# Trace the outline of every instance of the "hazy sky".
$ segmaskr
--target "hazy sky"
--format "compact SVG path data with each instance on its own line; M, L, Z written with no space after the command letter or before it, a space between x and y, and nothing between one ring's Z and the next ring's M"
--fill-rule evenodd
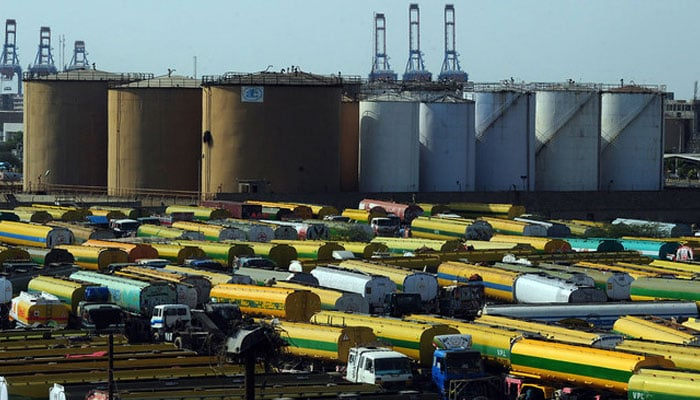
M163 76L170 67L179 75L194 76L196 67L197 76L222 74L228 71L255 72L267 69L278 70L293 65L312 73L368 76L373 54L373 16L376 11L386 16L387 49L392 69L402 76L409 55L408 10L411 1L389 0L307 0L303 1L279 0L51 0L5 0L0 7L0 21L14 18L17 22L17 52L23 69L34 62L38 50L40 26L51 27L54 60L57 66L62 65L60 38L65 38L64 63L70 63L74 40L85 40L89 63L95 62L97 69L113 72L147 72ZM444 4L454 4L456 16L456 48L462 68L474 82L493 82L512 77L524 82L561 82L571 78L577 81L616 84L622 79L640 84L663 84L679 99L692 99L694 82L700 79L700 0L496 0L436 2L420 1L420 42L426 69L438 76L444 55Z

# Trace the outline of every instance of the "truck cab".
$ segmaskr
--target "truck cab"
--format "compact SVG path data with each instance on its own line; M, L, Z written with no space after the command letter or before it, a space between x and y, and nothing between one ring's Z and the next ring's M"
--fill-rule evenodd
M413 375L410 358L403 354L387 348L377 347L354 347L349 350L348 361L346 372L346 380L356 383L363 383L376 384L384 386L400 386L405 387L413 382Z
M399 237L401 229L401 221L399 217L395 215L388 215L385 217L376 217L371 219L370 225L376 236L395 237Z
M500 381L498 377L489 375L485 370L480 352L471 348L471 335L459 334L452 335L436 335L433 340L436 349L433 355L433 362L431 370L432 380L438 390L441 400L451 400L467 398L475 398L481 396L488 398L500 398Z
M414 293L393 292L387 294L385 298L385 305L384 314L399 318L405 315L416 313L423 309L423 305L420 294Z
M161 337L167 341L172 341L172 337L168 337L169 334L172 335L172 331L177 328L182 329L192 326L191 325L192 318L189 306L182 304L161 304L154 307L153 313L150 322L151 329L156 337Z
M114 232L117 237L125 237L136 236L136 233L140 224L139 220L129 219L114 219L109 222L110 229Z

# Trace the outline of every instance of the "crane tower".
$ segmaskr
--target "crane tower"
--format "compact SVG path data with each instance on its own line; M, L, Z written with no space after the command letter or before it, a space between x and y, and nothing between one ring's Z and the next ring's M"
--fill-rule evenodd
M439 77L439 81L453 81L464 82L468 81L468 74L461 70L458 58L458 54L455 48L455 10L453 5L449 4L445 6L444 14L445 42L445 54L444 59Z
M33 75L42 75L55 74L57 70L54 63L51 46L51 32L49 27L41 27L40 32L40 42L34 64L29 67L29 72Z
M16 21L13 19L6 19L5 40L2 53L0 59L0 77L3 80L12 81L17 75L17 94L21 94L21 81L22 71L16 51ZM3 85L3 94L5 91L5 85Z
M68 67L65 69L68 71L89 69L89 64L87 58L87 54L85 50L85 42L81 40L77 40L74 44L74 49L73 56Z
M409 57L403 77L403 81L431 81L432 77L431 73L425 70L421 52L420 49L420 16L418 4L412 3L409 7L409 41L410 45L409 52Z
M371 71L369 75L369 81L381 81L394 82L397 78L397 74L391 69L386 52L386 21L383 13L375 13L374 20L374 36L375 40L374 53L374 57Z

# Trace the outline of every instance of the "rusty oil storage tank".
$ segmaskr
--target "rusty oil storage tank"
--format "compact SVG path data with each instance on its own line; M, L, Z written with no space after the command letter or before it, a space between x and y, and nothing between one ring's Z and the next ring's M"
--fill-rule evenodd
M196 193L199 189L199 166L201 155L202 93L199 80L180 76L162 76L115 87L108 89L108 139L108 194L120 196L132 195L142 189L172 192Z
M507 83L491 83L475 84L473 93L467 93L472 96L476 103L475 110L476 161L476 191L535 190L535 94L525 84Z
M272 191L278 193L307 193L338 192L340 187L340 137L341 97L344 78L315 75L293 68L285 73L226 74L221 76L203 78L202 190L205 196L219 192ZM246 186L246 182L255 182L254 186Z
M535 164L536 179L535 188L539 191L594 191L599 189L600 109L600 92L596 85L569 82L562 84L542 84L536 86L536 141Z
M152 75L139 73L119 74L96 70L84 69L45 75L33 74L29 72L24 72L24 118L23 185L25 191L41 191L66 185L71 186L89 186L95 188L107 188L107 111L107 92L111 85L131 82L152 77Z
M655 86L624 86L604 90L601 95L601 148L600 152L601 190L614 190L623 191L646 190L654 191L663 189L663 156L664 150L663 137L664 131L663 88Z
M422 102L419 106L419 141L420 145L419 162L419 186L421 192L468 191L475 191L475 159L474 102L453 96L441 95L437 98Z
M341 175L340 188L341 192L356 192L358 189L358 171L359 149L359 99L343 96L341 107L340 156L340 171Z
M420 99L409 94L388 93L381 95L368 97L360 102L359 111L360 123L359 170L359 188L361 192L410 192L419 191L419 117Z

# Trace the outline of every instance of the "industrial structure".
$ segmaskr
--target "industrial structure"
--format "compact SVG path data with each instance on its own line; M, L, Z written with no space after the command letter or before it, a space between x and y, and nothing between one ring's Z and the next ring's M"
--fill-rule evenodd
M530 83L507 80L496 83L473 83L460 67L456 47L456 8L449 3L444 10L445 51L441 72L436 82L424 67L420 44L420 16L417 4L409 4L409 59L401 81L390 67L386 47L386 19L383 13L374 13L374 51L372 69L366 82L352 76L321 76L292 67L281 72L231 73L194 79L170 75L153 79L153 74L114 74L89 68L84 40L75 41L74 56L65 72L56 73L51 52L50 29L43 26L36 62L24 75L24 190L29 191L70 188L127 196L143 193L180 193L208 199L222 193L456 192L477 191L597 191L660 190L663 186L664 117L670 113L664 86L610 85L595 83ZM14 46L16 23L8 19L0 76L17 76L20 70ZM687 149L687 136L679 138ZM685 103L681 117L688 117Z
M593 86L568 82L561 85L541 85L536 88L536 110L535 189L539 191L598 191L599 183L600 115L600 100L599 91Z
M461 82L468 82L468 74L461 70L456 49L455 12L454 6L450 4L445 6L444 14L445 44L444 58L441 70L438 79L441 81L447 81L451 80Z
M199 190L200 166L201 159L202 91L198 80L181 76L163 76L157 78L141 80L108 89L107 102L108 128L107 187L108 194L126 197L151 190L170 191L192 195Z
M409 7L409 57L403 77L403 81L413 81L422 82L431 81L432 77L431 73L425 69L421 51L420 48L420 13L418 4L412 3Z
M369 77L369 82L380 81L393 82L397 80L397 75L391 68L389 64L389 58L386 52L386 20L383 13L375 13L374 18L374 36L375 40L374 45L374 55L372 67Z
M108 87L114 84L121 84L152 77L147 74L120 74L91 70L77 70L45 75L43 68L38 71L30 69L23 76L25 93L24 120L23 186L25 191L45 191L51 189L58 189L64 186L90 188L104 191L107 185L107 96Z
M29 72L33 75L47 75L56 73L57 69L54 63L51 44L51 32L50 28L45 26L40 28L40 40L37 53L35 59L34 64L29 66Z
M350 78L320 76L301 71L296 68L284 73L228 74L221 76L203 78L202 153L202 191L206 193L229 192L262 192L269 191L291 193L318 192L338 192L340 185L340 126L342 94L345 86L353 84ZM359 86L359 78L354 84Z
M74 44L74 50L72 58L66 70L71 71L69 70L85 69L89 68L89 63L87 59L87 55L85 47L85 42L81 40L77 40Z
M6 19L5 38L2 54L0 57L0 77L3 81L2 92L4 94L12 90L11 86L6 90L7 85L3 82L8 81L14 81L16 76L17 88L15 92L13 92L21 95L22 91L21 82L22 71L16 50L16 21L13 19Z
M535 93L524 85L507 81L493 84L475 84L471 96L475 102L475 128L476 150L475 155L476 173L475 190L480 191L499 191L516 190L531 191L535 189Z

